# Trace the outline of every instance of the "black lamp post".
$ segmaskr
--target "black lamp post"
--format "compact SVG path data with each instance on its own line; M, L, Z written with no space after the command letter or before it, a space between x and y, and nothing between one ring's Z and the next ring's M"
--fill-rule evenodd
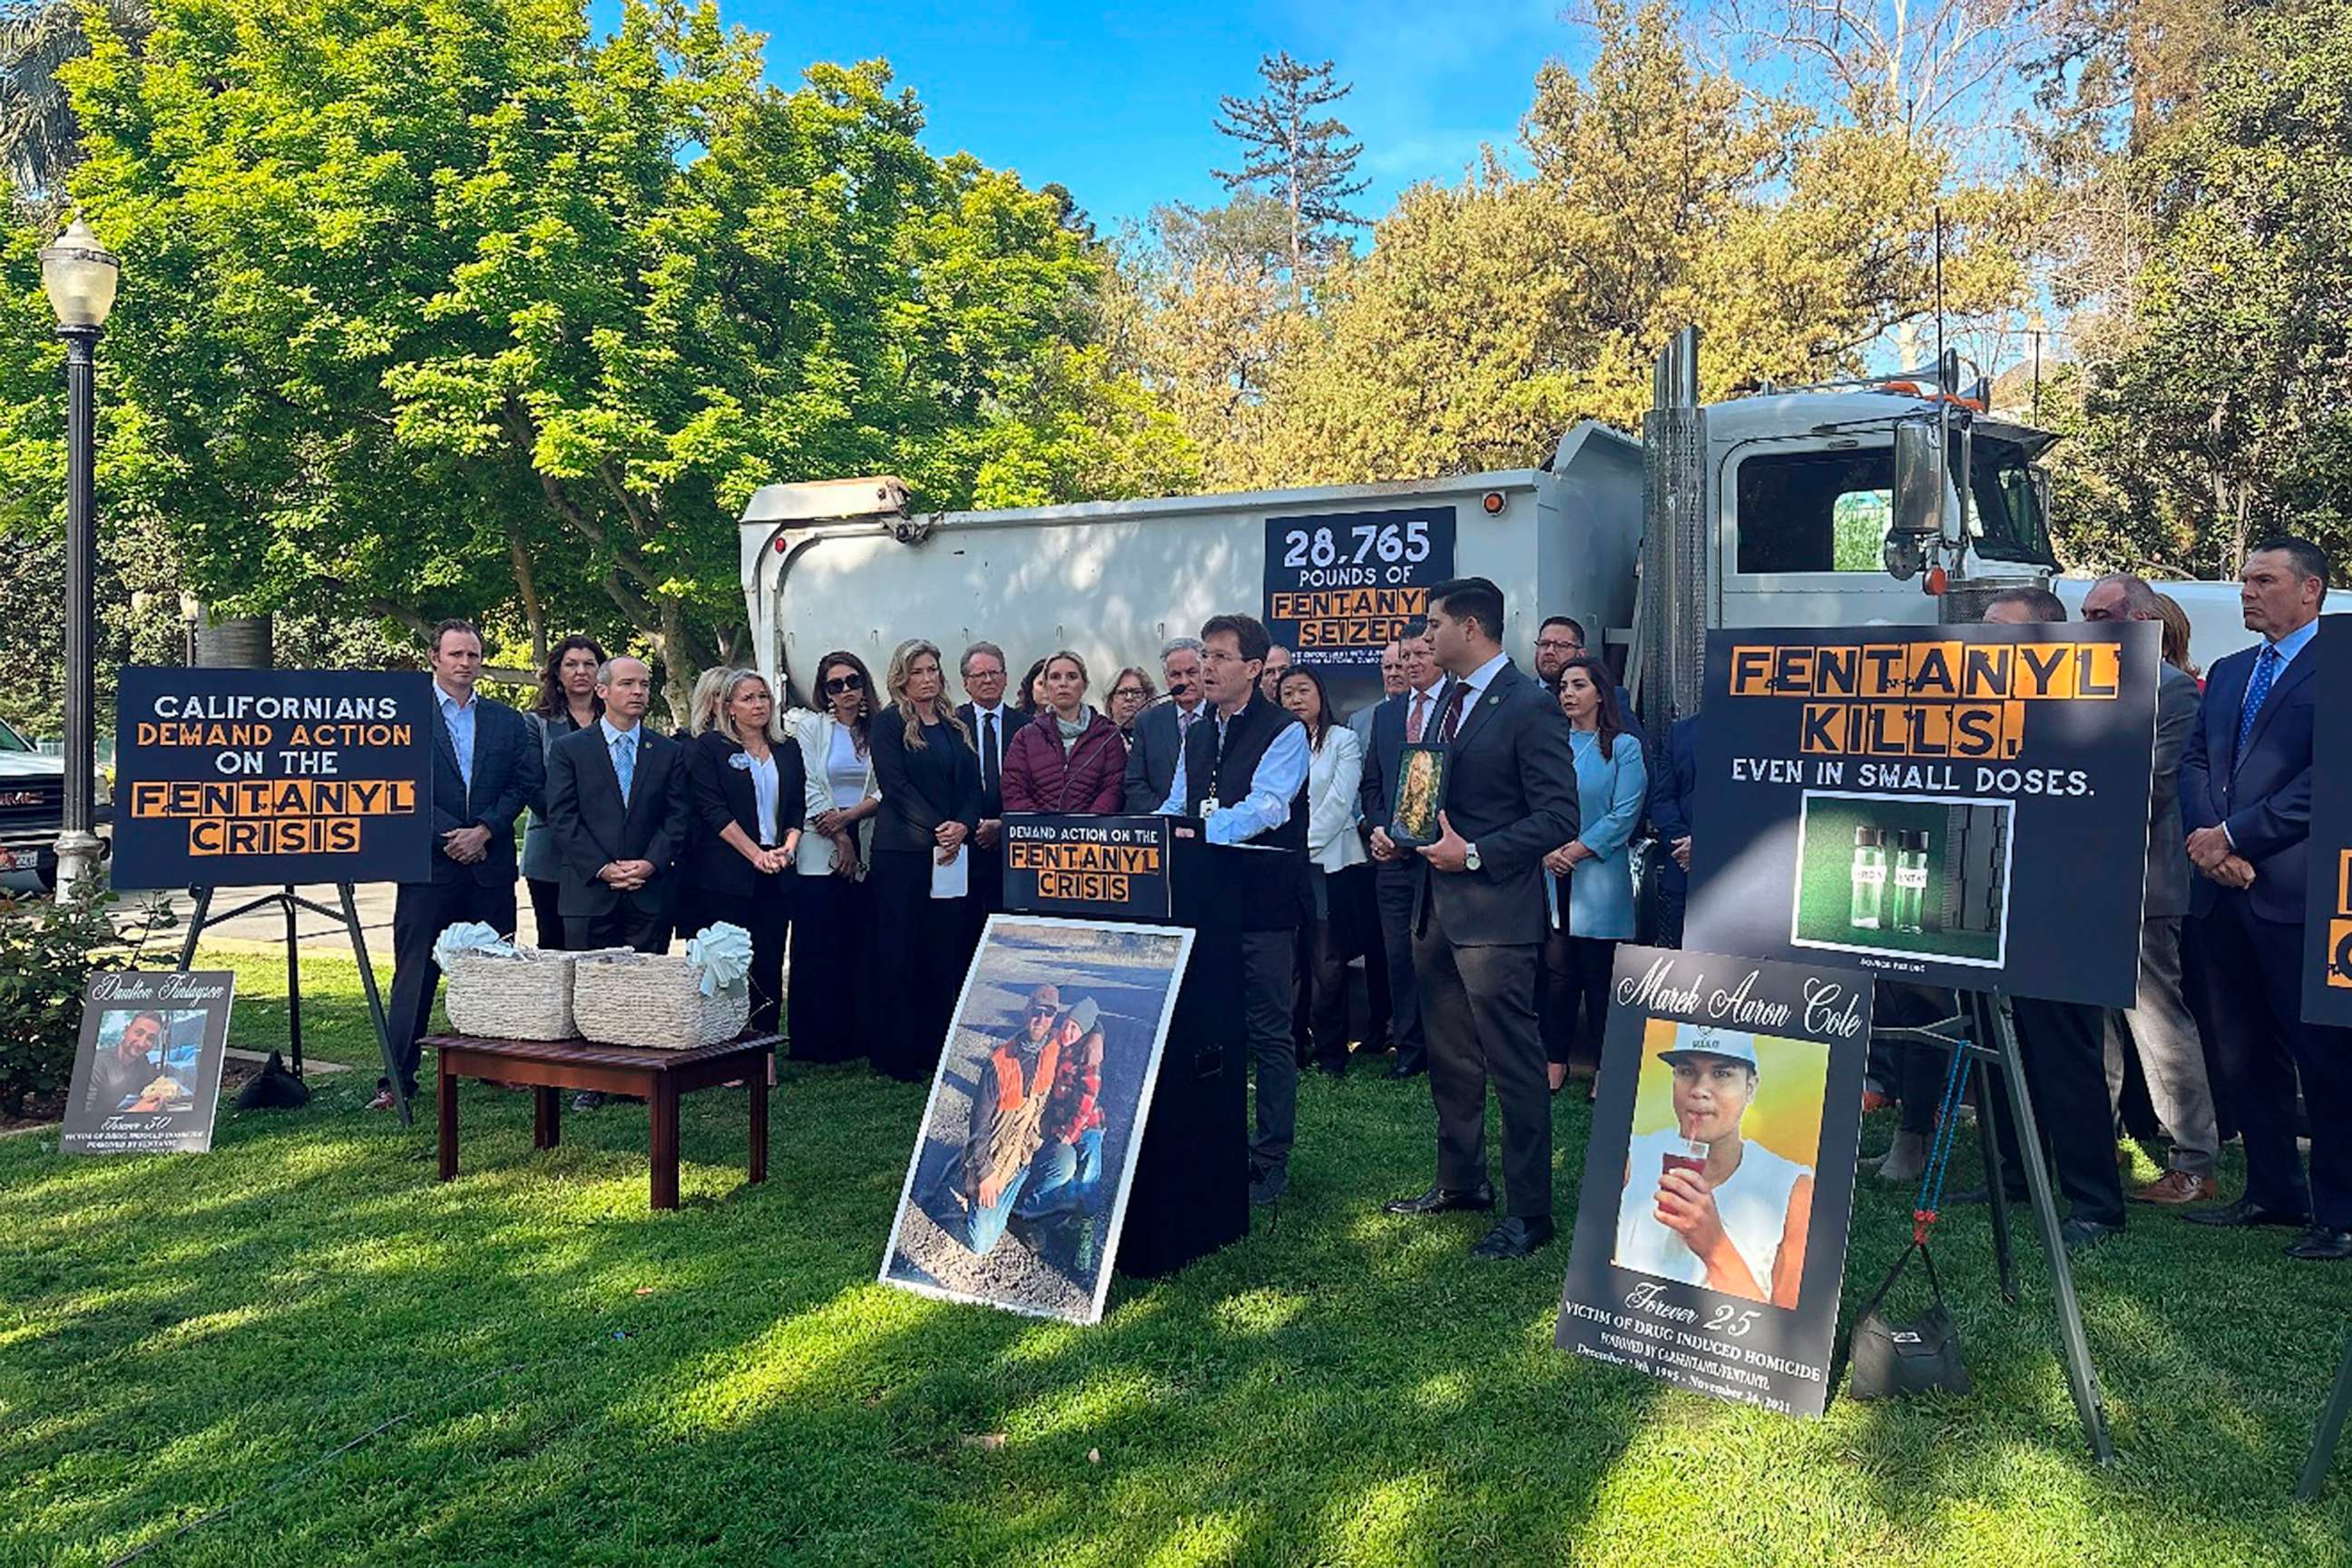
M68 350L68 458L66 636L65 765L62 828L57 843L58 896L62 900L96 871L101 845L92 830L94 778L96 546L94 510L95 347L114 301L120 273L120 259L104 248L84 221L77 217L53 245L40 251L43 281Z

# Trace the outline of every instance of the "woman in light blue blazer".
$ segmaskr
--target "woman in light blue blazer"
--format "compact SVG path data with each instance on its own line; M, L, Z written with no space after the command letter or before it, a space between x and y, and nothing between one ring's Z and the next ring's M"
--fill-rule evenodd
M1558 1093L1574 1059L1598 1066L1616 944L1634 935L1634 895L1630 868L1630 843L1643 818L1648 781L1642 744L1628 731L1612 673L1595 658L1573 658L1560 673L1559 704L1570 725L1582 826L1578 837L1545 856L1552 928L1546 944L1546 971L1540 991L1539 1022L1547 1050L1550 1087ZM1575 1027L1580 1002L1583 1012L1582 1029Z

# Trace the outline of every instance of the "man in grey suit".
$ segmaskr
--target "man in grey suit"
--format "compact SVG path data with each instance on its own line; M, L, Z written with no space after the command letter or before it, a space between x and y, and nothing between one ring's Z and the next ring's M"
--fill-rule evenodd
M2194 678L2167 663L2160 669L2137 986L2134 1007L2107 1016L2104 1054L2111 1100L2121 1097L2126 1043L2136 1048L2157 1116L2171 1143L2169 1168L2161 1179L2129 1194L2136 1201L2175 1206L2213 1198L2219 1141L2215 1110L2200 1034L2184 1000L2180 934L2190 900L2190 867L2183 844L2179 766L2198 714L2200 693ZM2085 622L2161 619L2153 587L2137 575L2115 573L2094 583L2082 605Z
M1517 669L1501 650L1504 597L1493 582L1473 576L1432 588L1428 621L1437 663L1451 677L1439 708L1433 740L1448 748L1440 839L1419 849L1413 939L1438 1120L1437 1181L1428 1192L1387 1205L1391 1213L1417 1215L1493 1208L1485 1150L1485 1105L1490 1079L1500 1104L1509 1215L1472 1248L1475 1257L1501 1259L1523 1258L1552 1238L1551 1106L1535 1005L1535 981L1547 921L1540 857L1578 836L1580 819L1568 723L1540 685ZM1408 855L1380 827L1373 832L1373 853L1385 864Z
M1168 798L1187 733L1193 721L1204 712L1202 676L1203 646L1199 638L1185 637L1172 639L1164 646L1161 657L1166 700L1148 708L1135 721L1133 742L1129 748L1122 804L1127 814L1147 815L1158 812Z

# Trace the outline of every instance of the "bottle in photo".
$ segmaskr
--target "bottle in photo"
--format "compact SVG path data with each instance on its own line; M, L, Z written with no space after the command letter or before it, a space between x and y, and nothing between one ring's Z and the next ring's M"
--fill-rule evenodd
M1890 907L1893 928L1901 932L1918 934L1922 933L1928 877L1930 835L1926 830L1905 830L1897 833Z
M1885 903L1888 866L1884 830L1873 826L1859 826L1854 831L1855 845L1851 869L1852 898L1849 924L1854 929L1874 930L1880 929Z

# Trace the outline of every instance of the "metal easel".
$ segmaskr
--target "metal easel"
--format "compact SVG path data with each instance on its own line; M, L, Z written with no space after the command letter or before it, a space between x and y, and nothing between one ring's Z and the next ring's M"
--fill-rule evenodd
M184 973L192 963L201 933L209 925L230 921L257 910L276 906L284 913L291 1073L299 1079L304 1076L297 915L301 910L341 921L352 943L387 1080L391 1085L403 1127L413 1125L412 1106L394 1058L385 1010L369 956L356 906L353 883L336 883L341 909L331 909L300 896L291 885L263 894L222 914L212 913L213 887L194 888L195 902L177 966Z
M2097 1464L2110 1466L2116 1461L2057 1212L2054 1190L2042 1149L2007 999L1999 992L1960 992L1960 1015L1930 1026L1874 1028L1874 1036L1886 1041L1968 1053L1986 1069L1978 1080L1979 1126L1999 1282L2003 1300L2014 1305L2018 1294L2000 1154L1989 1095L1989 1083L1998 1073L2014 1124L2035 1224L2050 1269L2066 1373L2084 1438ZM2347 1352L2346 1373L2352 1375L2352 1352ZM2352 1390L2339 1376L2339 1394Z

